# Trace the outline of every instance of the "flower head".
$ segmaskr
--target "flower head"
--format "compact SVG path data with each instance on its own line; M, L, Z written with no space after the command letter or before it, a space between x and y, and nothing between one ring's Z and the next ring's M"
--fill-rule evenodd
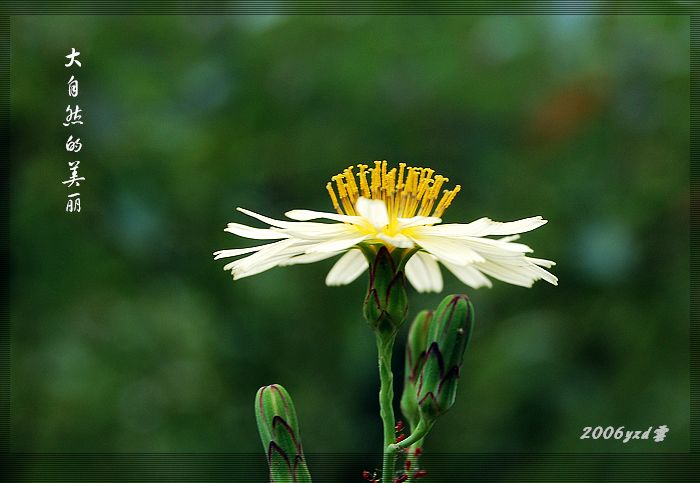
M336 212L332 213L304 210L292 210L285 214L291 221L276 220L242 208L238 210L269 225L265 229L230 222L225 231L247 238L273 241L249 248L221 250L214 253L216 259L246 256L228 263L223 269L231 271L234 279L250 276L278 266L315 262L343 254L326 276L326 285L345 285L357 279L369 266L365 254L385 245L392 253L400 253L407 279L420 292L441 291L443 283L438 261L464 283L474 288L492 285L487 276L513 284L528 287L541 278L556 286L557 278L545 269L556 264L552 261L525 256L532 251L526 244L514 243L520 234L542 226L546 221L540 216L504 223L482 218L466 224L441 224L441 218L460 190L459 184L450 190L442 189L448 179L429 168L407 167L405 163L388 170L386 161L375 161L373 168L360 164L358 173L354 173L352 166L333 177L326 187ZM331 220L330 224L311 220Z

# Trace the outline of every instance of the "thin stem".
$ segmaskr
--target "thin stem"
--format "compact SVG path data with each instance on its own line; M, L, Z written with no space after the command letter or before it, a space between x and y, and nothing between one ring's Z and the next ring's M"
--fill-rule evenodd
M424 439L422 437L421 439L412 444L409 449L406 458L406 460L411 462L411 467L415 470L419 468L419 456L415 452L416 449L422 447ZM407 481L408 482L412 482L417 481L413 477L416 472L411 472Z
M430 420L426 422L426 419L421 418L420 422L412 433L405 439L398 443L391 444L388 449L391 451L396 452L401 449L405 448L421 440L425 437L432 427L434 423L434 420Z
M390 449L395 442L395 418L393 408L393 374L391 368L392 355L395 335L383 339L378 333L376 339L378 353L378 357L380 381L379 404L380 402L380 415L383 423L384 441L384 447L382 477L382 483L391 483L393 476L396 458L395 452Z

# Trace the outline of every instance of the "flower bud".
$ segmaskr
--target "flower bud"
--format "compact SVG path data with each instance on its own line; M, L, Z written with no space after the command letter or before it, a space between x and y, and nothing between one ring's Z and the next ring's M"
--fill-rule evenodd
M433 315L432 311L424 310L419 313L410 326L407 340L405 360L404 386L401 401L401 411L413 430L418 423L420 417L416 395L418 378L423 365L426 350L429 325Z
M406 291L404 275L402 271L397 271L396 264L386 247L382 246L370 262L370 279L368 291L364 304L364 315L371 327L382 335L393 337L399 329L405 319L408 309L408 299Z
M263 446L266 452L270 475L270 483L294 482L303 483L311 483L311 478L304 458L296 413L291 397L281 385L273 384L259 389L256 395L256 421Z
M421 416L430 422L450 409L454 402L464 353L472 332L474 317L473 307L466 295L453 295L445 298L437 308L429 324L428 334L426 343L427 347L419 378L416 396Z

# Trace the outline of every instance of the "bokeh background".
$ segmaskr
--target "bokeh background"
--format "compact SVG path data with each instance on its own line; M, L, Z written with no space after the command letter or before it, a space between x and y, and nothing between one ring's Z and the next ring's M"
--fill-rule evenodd
M17 452L262 452L254 421L252 398L260 385L281 382L295 398L307 452L363 453L380 447L375 346L360 310L366 279L342 288L326 288L322 280L333 262L277 269L235 283L210 253L247 244L222 230L229 221L250 222L233 208L240 205L277 218L290 208L331 209L324 187L329 178L350 164L378 159L430 166L465 187L444 217L446 222L465 222L484 216L504 221L541 214L551 222L522 238L541 257L556 260L559 288L540 282L529 290L497 282L492 289L470 290L445 273L445 293L467 292L476 306L477 322L454 409L438 422L426 445L426 452L676 452L688 450L689 165L689 22L684 16L549 16L20 16L12 18L11 69L11 207L12 449ZM663 443L579 440L583 427L599 425L642 429L665 424L672 429ZM65 214L67 162L80 158L82 214ZM410 294L412 313L437 304L443 295ZM66 105L79 103L85 125L63 128ZM67 134L79 135L84 146L76 159L64 150ZM68 70L62 65L72 46L81 52L82 68ZM66 83L73 73L81 82L77 101L67 96ZM395 362L400 393L403 358L401 342Z

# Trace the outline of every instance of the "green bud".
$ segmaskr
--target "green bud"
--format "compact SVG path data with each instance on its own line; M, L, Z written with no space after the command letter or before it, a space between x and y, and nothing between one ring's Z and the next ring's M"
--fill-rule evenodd
M455 295L444 298L436 310L429 325L426 346L427 348L420 373L416 395L421 416L428 420L432 420L448 411L454 403L458 380L465 350L473 329L474 315L473 306L466 295Z
M256 420L261 440L267 456L271 483L311 483L311 478L304 458L295 408L290 395L281 385L273 384L259 389L256 395Z
M401 409L412 430L417 426L420 416L416 395L418 378L422 368L426 351L429 325L433 315L432 311L424 310L419 313L412 323L409 330L406 348L404 386L401 401Z
M391 255L386 247L382 246L370 261L370 280L367 294L364 304L364 316L374 330L384 336L393 337L399 329L405 319L408 309L408 299L405 278L403 272L399 271Z

